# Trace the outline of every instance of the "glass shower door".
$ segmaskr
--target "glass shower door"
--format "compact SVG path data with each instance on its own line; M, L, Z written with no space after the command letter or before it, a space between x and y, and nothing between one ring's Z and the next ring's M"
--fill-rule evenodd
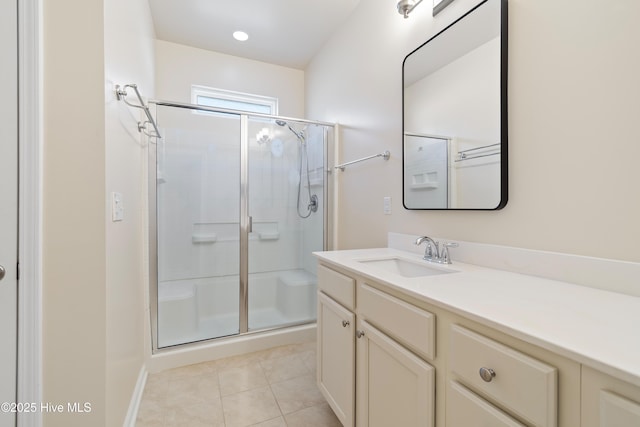
M325 249L327 192L325 182L327 141L332 138L333 127L313 123L208 110L192 105L154 102L156 120L163 136L150 144L150 205L155 213L150 215L150 276L152 302L152 328L155 338L154 350L183 344L278 327L313 322L316 318L316 262L311 252Z
M236 334L240 332L239 309L240 303L239 278L240 252L240 182L241 160L240 115L215 113L158 104L156 108L156 118L164 136L155 145L156 182L157 276L157 338L158 348Z
M247 125L248 157L248 214L251 219L248 240L248 330L253 331L314 321L316 317L316 264L312 252L324 249L324 210L325 126L302 122L267 119L249 116Z

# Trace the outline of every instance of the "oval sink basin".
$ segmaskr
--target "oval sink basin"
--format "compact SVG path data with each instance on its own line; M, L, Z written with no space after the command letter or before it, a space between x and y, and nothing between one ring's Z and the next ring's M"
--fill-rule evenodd
M416 277L437 275L455 273L456 271L440 267L425 263L419 263L396 257L392 257L392 258L360 260L358 262L405 277Z

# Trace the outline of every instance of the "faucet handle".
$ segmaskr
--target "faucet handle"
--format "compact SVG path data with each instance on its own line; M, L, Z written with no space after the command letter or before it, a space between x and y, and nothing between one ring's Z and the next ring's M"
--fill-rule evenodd
M449 252L449 248L455 248L459 246L459 244L454 242L443 242L442 241L441 258L442 263L447 264L452 264Z

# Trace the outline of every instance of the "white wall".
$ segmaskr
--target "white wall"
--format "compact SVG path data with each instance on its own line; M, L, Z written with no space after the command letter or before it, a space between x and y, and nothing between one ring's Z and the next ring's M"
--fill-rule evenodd
M156 97L159 99L187 103L191 103L191 85L195 84L210 87L279 98L279 115L300 118L304 117L304 71L195 48L160 40L156 43Z
M92 410L90 414L56 413L43 413L43 424L47 426L102 426L106 417L105 398L106 340L106 297L105 168L103 9L103 1L60 0L43 3L44 82L43 93L44 128L43 133L43 302L43 402L91 402Z
M140 119L141 110L128 107L114 97L114 84L136 83L143 97L154 98L155 33L147 0L106 0L104 9L105 83L105 136L106 193L107 201L106 224L106 301L107 330L106 341L106 425L121 426L124 420L140 370L144 363L146 338L145 329L148 314L145 296L147 289L147 260L145 254L147 162L146 139L137 130L137 123ZM123 221L112 223L109 199L112 192L122 193L125 212ZM129 90L129 100L138 104L133 92Z
M143 204L144 150L136 129L137 114L113 99L113 83L138 83L143 93L153 95L153 32L146 0L109 0L97 2L63 0L44 3L44 115L43 334L43 401L59 403L74 402L91 403L91 413L44 413L44 424L48 426L119 426L123 423L137 378L144 361L144 315ZM124 195L125 221L111 223L109 195L114 190Z
M622 0L604 7L597 1L509 0L509 122L510 200L505 209L495 212L406 212L401 205L401 66L403 57L478 2L471 0L456 0L434 19L426 1L419 5L409 19L403 19L386 0L362 1L357 10L321 51L306 70L306 115L320 120L337 121L343 124L341 156L345 160L390 149L392 157L387 163L372 161L347 170L340 178L339 246L343 248L385 246L387 231L438 235L448 238L636 261L640 261L637 243L640 239L640 200L637 189L640 171L636 166L640 153L637 120L640 114L640 54L636 46L640 31L633 18L640 15L640 3L633 0ZM382 211L382 196L393 196L393 215L384 216Z
M500 135L500 38L495 38L461 57L426 76L405 89L405 121L406 131L454 137L481 145L498 142Z

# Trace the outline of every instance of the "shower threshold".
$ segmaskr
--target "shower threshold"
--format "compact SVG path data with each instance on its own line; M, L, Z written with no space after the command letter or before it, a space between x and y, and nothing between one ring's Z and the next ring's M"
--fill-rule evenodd
M160 337L159 342L159 348L162 348L232 336L239 335L238 320L238 314L226 314L206 317L200 320L197 331L191 334L180 337ZM309 316L294 318L288 317L275 308L266 308L253 311L250 317L249 333L283 328L316 322L315 316Z

